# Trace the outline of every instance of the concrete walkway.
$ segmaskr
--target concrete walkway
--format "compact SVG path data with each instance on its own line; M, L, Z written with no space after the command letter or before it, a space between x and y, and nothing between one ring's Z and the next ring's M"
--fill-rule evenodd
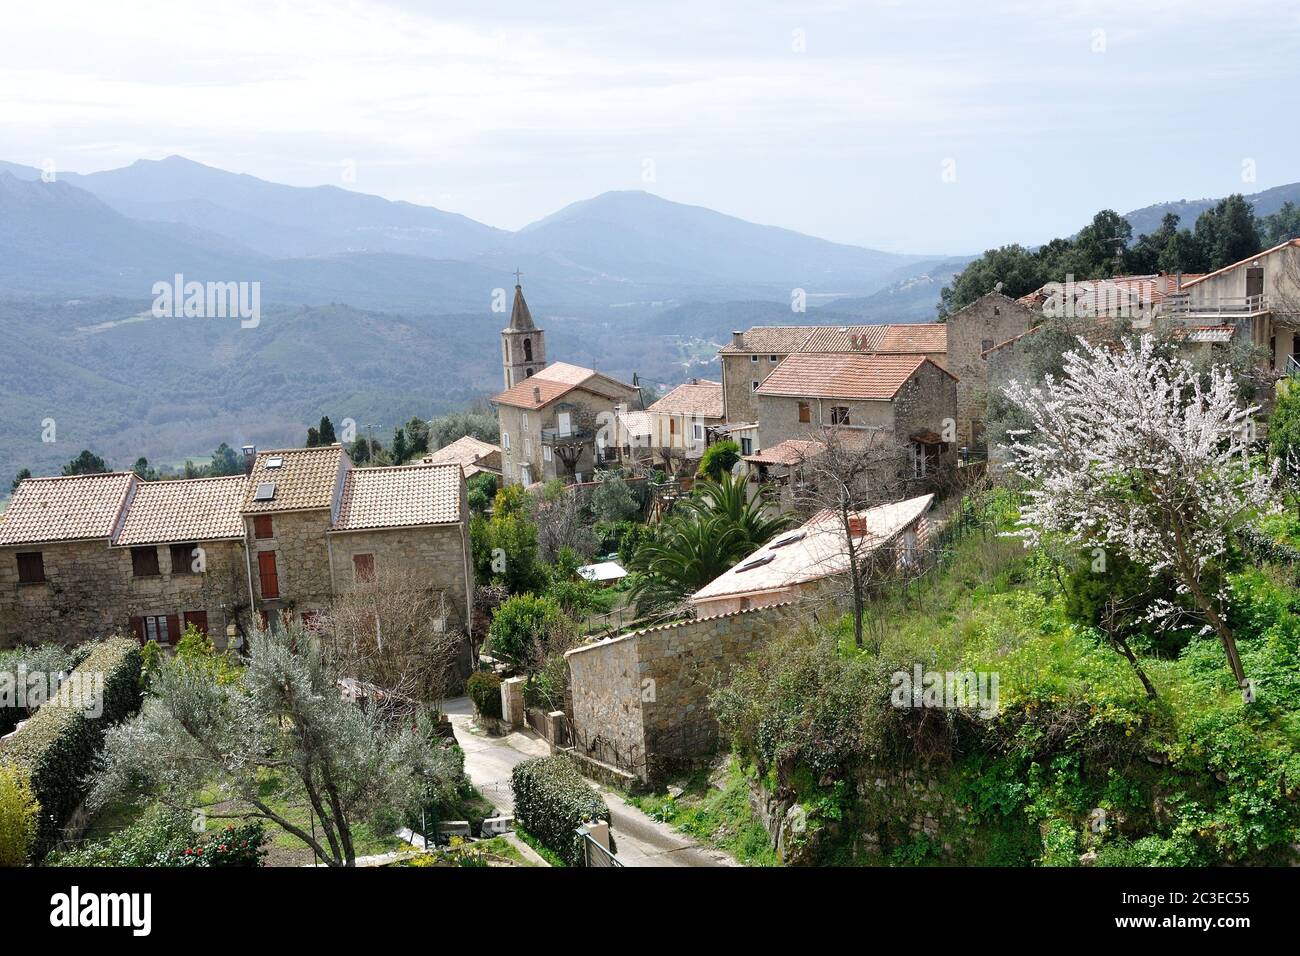
M480 730L473 722L473 705L466 697L446 701L444 708L452 723L457 740L465 753L465 772L482 794L502 812L513 813L513 803L510 784L512 767L530 757L550 755L549 744L529 730L517 731L502 737L493 737ZM616 792L592 782L609 807L618 858L625 866L734 866L738 864L726 853L700 844L663 823L659 823L628 803Z

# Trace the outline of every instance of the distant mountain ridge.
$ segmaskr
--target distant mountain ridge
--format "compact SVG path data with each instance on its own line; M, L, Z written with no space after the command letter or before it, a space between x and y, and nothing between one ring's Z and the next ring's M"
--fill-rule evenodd
M1158 229L1164 216L1171 211L1179 216L1181 228L1192 228L1198 216L1214 206L1220 199L1203 198L1195 200L1182 200L1159 203L1129 212L1125 216L1133 228L1134 237L1151 233ZM1274 187L1263 191L1244 195L1254 208L1255 216L1262 217L1277 212L1286 201L1300 204L1300 182Z

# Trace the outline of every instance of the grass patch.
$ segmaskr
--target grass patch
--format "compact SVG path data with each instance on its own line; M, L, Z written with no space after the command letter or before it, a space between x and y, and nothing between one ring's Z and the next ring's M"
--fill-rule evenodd
M736 761L730 761L720 789L710 784L707 772L697 773L684 782L684 792L675 798L666 792L626 797L628 803L640 809L653 819L665 823L709 845L727 852L746 866L775 866L778 862L766 830L754 816L749 801L749 780Z
M552 867L567 867L568 864L531 834L518 827L514 832L522 841L536 852Z

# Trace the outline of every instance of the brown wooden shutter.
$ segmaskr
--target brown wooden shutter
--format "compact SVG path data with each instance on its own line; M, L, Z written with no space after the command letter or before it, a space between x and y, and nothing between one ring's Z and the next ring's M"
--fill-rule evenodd
M273 520L271 515L259 515L254 517L254 530L255 538L261 539L274 538Z
M200 632L206 636L209 634L208 629L208 619L206 611L186 611L184 614L184 622L186 626L193 624Z
M166 618L168 643L177 643L181 635L180 624L180 620L178 615L167 615Z
M146 643L145 632L143 618L140 616L132 616L130 619L130 627L133 634L142 646Z
M278 577L275 552L271 551L258 552L258 562L261 594L263 598L279 598L278 583Z

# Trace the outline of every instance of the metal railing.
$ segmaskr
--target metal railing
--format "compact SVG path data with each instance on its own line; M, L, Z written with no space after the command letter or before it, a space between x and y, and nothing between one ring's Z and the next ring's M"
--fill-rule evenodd
M621 868L625 865L612 853L592 837L589 833L579 830L583 842L584 856L584 866L591 868Z
M1200 315L1250 315L1269 311L1268 297L1263 294L1247 296L1225 296L1202 302L1192 302L1189 293L1179 293L1167 296L1164 302L1163 310L1166 315L1173 316Z

